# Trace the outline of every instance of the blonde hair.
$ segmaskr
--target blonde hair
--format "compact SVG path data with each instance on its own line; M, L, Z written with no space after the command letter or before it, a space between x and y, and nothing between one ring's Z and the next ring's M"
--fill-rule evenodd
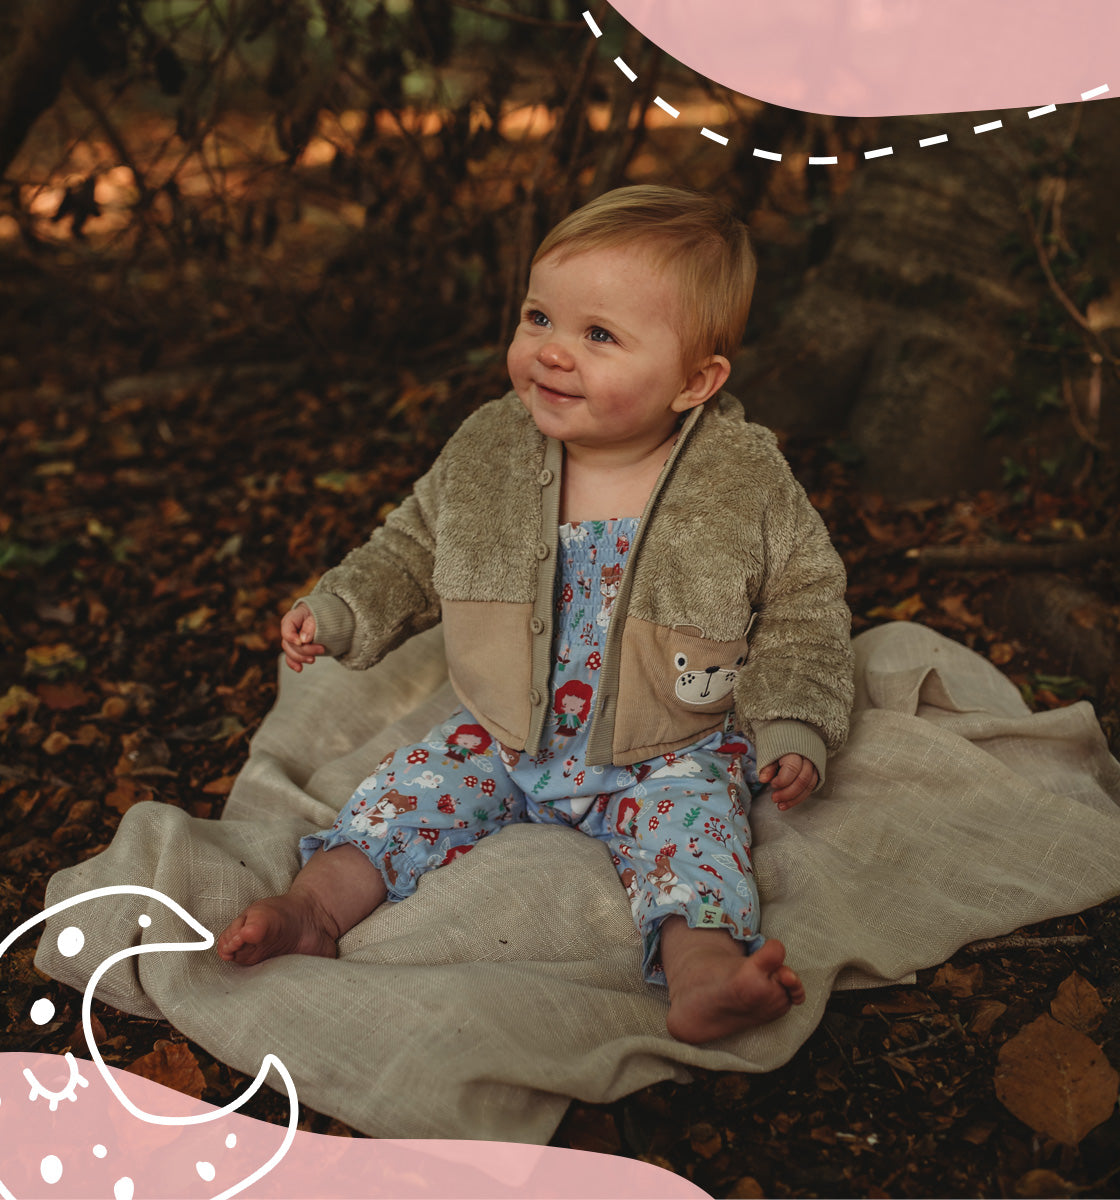
M718 199L698 193L660 185L637 185L616 189L601 195L559 222L540 243L531 265L554 253L562 257L593 250L635 244L648 249L660 267L674 274L678 287L681 352L687 370L714 353L730 358L740 344L749 311L756 275L756 262L745 225Z

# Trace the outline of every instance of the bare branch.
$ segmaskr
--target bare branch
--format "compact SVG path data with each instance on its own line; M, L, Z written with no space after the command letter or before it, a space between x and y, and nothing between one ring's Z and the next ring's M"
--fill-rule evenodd
M932 545L907 550L907 557L915 560L920 570L950 569L964 570L999 568L1022 569L1063 569L1120 555L1120 538L1109 535L1081 540L1048 544L999 543Z

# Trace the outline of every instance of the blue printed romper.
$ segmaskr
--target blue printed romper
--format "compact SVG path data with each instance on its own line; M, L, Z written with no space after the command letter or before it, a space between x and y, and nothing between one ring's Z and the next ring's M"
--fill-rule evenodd
M752 746L730 726L683 749L626 767L585 765L589 721L611 610L638 521L637 517L561 525L550 711L539 753L531 756L496 743L465 709L459 709L418 743L395 750L361 783L331 828L301 839L303 863L319 848L354 843L380 868L394 902L412 894L421 875L470 850L477 841L511 822L563 823L580 829L607 844L644 942L643 975L650 982L665 983L658 952L660 922L668 915L683 914L691 926L727 929L751 953L760 946L758 895L751 867L747 818L751 796L760 790Z

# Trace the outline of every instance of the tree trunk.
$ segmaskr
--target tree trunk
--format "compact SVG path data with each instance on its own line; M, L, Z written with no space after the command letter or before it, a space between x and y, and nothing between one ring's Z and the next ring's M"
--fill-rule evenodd
M81 33L104 0L27 0L20 17L18 37L14 49L0 64L0 176L4 175L38 116L53 104L59 93L63 75L79 44Z
M830 255L807 275L805 285L774 334L745 350L735 362L730 388L742 398L752 418L790 433L847 431L861 453L863 485L899 500L945 494L990 480L992 453L982 437L994 391L1011 378L1016 346L1009 319L1036 300L1036 293L1014 277L1013 254L1005 248L1009 234L1025 230L1019 199L1029 176L1019 125L983 135L973 133L974 114L905 119L883 126L894 155L860 163L836 219L836 234ZM919 149L918 140L945 131L950 142ZM1049 115L1051 133L1065 133L1069 117Z

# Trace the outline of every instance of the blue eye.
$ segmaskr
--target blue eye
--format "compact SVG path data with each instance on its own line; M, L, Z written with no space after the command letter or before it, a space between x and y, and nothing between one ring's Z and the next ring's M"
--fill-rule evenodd
M547 316L539 310L534 309L525 311L525 319L532 325L542 328L547 327L549 323Z
M589 332L589 336L592 341L601 343L614 342L613 336L609 332L601 327L595 326Z

